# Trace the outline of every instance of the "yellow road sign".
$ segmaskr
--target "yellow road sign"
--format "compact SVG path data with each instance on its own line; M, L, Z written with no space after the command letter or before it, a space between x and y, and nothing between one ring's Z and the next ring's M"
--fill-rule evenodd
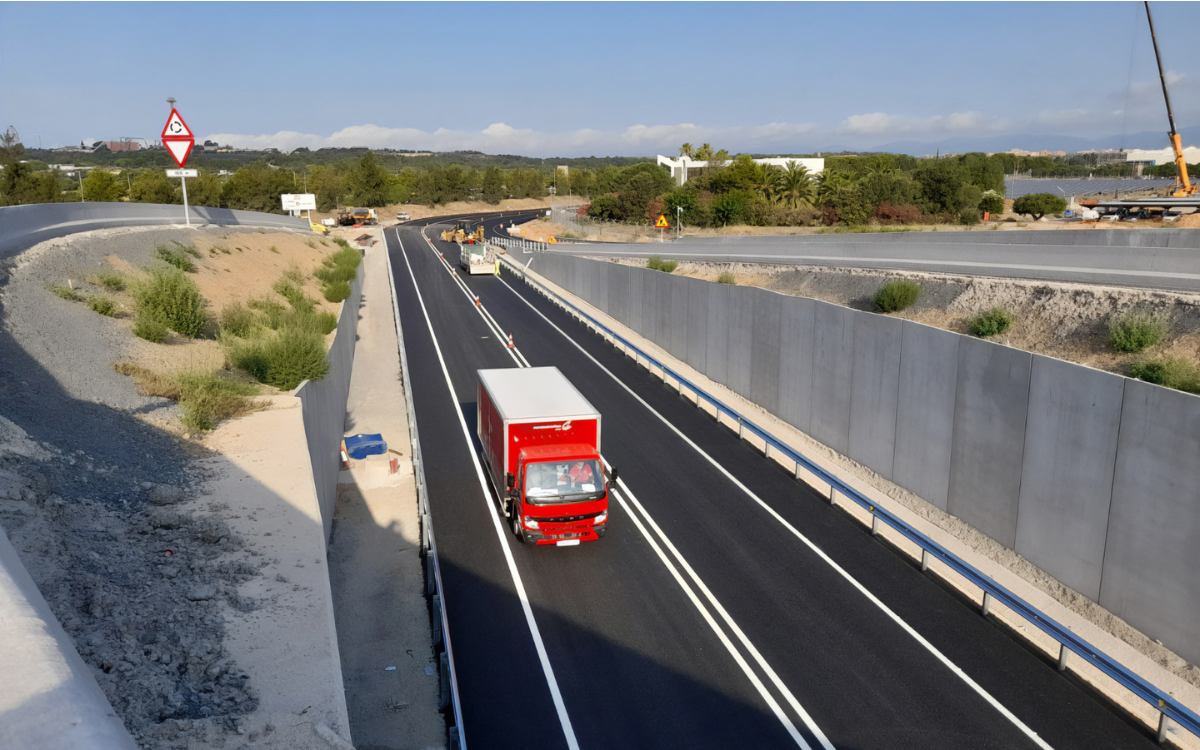
M655 223L655 227L662 229L669 228L669 223L664 214L660 214Z

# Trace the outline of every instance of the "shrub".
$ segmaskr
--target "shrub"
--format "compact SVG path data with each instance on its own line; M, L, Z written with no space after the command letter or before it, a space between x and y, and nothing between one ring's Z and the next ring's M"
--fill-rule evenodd
M350 283L344 282L335 282L327 284L324 289L324 296L326 300L333 303L342 302L350 296L351 292Z
M133 333L140 338L155 343L161 343L166 340L169 330L168 326L148 311L143 311L138 314L133 329Z
M897 205L882 203L875 209L874 217L882 224L905 224L918 223L922 221L924 214L918 206L909 204L905 205Z
M717 282L723 284L736 285L736 281L735 276L732 271L723 271L718 275Z
M303 293L302 289L284 278L277 281L273 287L274 290L288 301L294 310L312 310L315 306L316 302L308 297Z
M247 338L257 325L257 319L254 312L241 303L233 303L225 306L220 315L219 324L222 332L241 338Z
M671 273L677 268L678 264L676 261L664 261L658 256L651 256L647 261L647 269L662 271L666 273Z
M985 338L1002 333L1007 330L1013 321L1013 316L1002 307L996 307L975 317L970 324L970 330L973 335L980 338Z
M916 302L919 296L921 289L920 285L911 281L893 281L883 286L875 295L873 301L878 311L885 313L895 312L906 309Z
M224 377L214 372L188 372L169 375L154 372L129 362L117 362L112 365L116 372L130 376L136 381L143 395L164 397L178 402L183 413L182 422L194 431L211 429L221 420L237 416L250 410L252 406L250 398L259 391L253 384L243 383Z
M323 340L320 335L296 328L285 328L275 335L258 339L232 341L227 348L227 358L233 366L243 369L259 381L284 390L292 390L305 379L321 379L327 374L329 367Z
M1004 199L999 194L985 194L981 199L978 210L990 213L992 217L996 217L1003 213L1004 209Z
M352 267L333 265L335 266L324 266L318 269L314 273L314 277L326 284L341 282L352 282L356 276L356 268Z
M113 272L100 272L88 279L93 283L115 292L123 291L126 287L126 283L124 278L121 274Z
M1031 216L1035 221L1040 220L1044 215L1061 213L1067 207L1064 198L1047 193L1036 193L1026 195L1016 199L1013 206L1013 212L1018 214Z
M68 286L55 286L48 288L52 293L61 298L68 301L82 301L84 298L78 291Z
M196 269L193 262L183 250L164 246L158 246L155 251L156 256L160 259L180 270L186 272L192 272Z
M1167 324L1164 319L1154 317L1147 313L1131 310L1111 320L1109 330L1109 343L1115 351L1127 353L1139 352L1158 343L1167 335Z
M957 216L957 223L962 225L971 226L981 224L981 212L976 208L967 207L960 210Z
M181 335L194 338L202 333L208 322L205 310L206 303L194 281L175 268L159 268L150 270L148 279L135 285L133 294L138 306L139 320L144 314L164 324Z
M1129 369L1129 376L1144 381L1163 386L1193 393L1200 393L1200 370L1192 363L1182 359L1173 358L1156 360L1149 360L1136 363Z
M109 297L105 295L92 295L87 300L88 306L94 311L104 316L111 317L115 314L116 307L114 301Z

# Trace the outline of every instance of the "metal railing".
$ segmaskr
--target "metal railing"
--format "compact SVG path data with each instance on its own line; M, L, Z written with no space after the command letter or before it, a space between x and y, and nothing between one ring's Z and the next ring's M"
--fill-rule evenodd
M1169 727L1168 719L1194 735L1200 736L1200 717L1169 694L1153 685L1020 597L885 509L881 508L850 485L778 439L764 428L756 424L570 302L526 274L520 265L506 258L509 269L542 294L601 335L622 347L625 354L644 359L648 370L658 369L665 384L668 375L676 381L679 392L686 388L695 395L698 407L701 400L736 422L740 439L748 432L763 440L767 456L773 449L795 464L794 474L798 480L802 468L831 487L831 502L838 493L872 514L872 532L877 534L879 522L885 524L921 549L921 571L927 570L932 557L983 591L982 613L986 616L993 601L998 601L1059 643L1058 669L1065 670L1068 653L1074 653L1160 712L1157 740L1164 743Z
M393 296L393 307L402 371L402 386L405 396L411 446L411 454L417 493L420 524L420 552L425 562L426 595L431 597L432 627L435 651L440 647L441 651L438 657L440 685L439 708L443 710L450 709L453 721L448 721L449 747L453 750L466 750L467 746L463 732L461 705L449 630L439 562L431 517L426 480L416 418L411 379L398 304L395 294L395 281L390 260L386 263ZM387 231L384 235L385 251L387 244Z
M486 242L497 244L510 249L517 249L527 252L545 252L548 248L547 244L530 240L497 236L493 236Z

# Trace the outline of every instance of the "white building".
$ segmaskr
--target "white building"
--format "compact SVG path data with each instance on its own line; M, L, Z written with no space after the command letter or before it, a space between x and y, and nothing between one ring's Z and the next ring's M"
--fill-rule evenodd
M1125 161L1135 163L1161 165L1174 163L1174 151L1170 148L1155 150L1132 149L1127 152ZM1185 160L1188 164L1200 163L1200 148L1194 147L1187 147L1183 149Z
M677 185L683 185L690 177L695 176L709 166L709 161L694 160L687 156L682 156L674 158L658 155L656 160L659 165L668 167L672 177ZM753 159L755 163L769 165L784 169L788 163L794 162L806 168L810 174L815 176L824 170L824 158L798 158L772 157L768 158Z

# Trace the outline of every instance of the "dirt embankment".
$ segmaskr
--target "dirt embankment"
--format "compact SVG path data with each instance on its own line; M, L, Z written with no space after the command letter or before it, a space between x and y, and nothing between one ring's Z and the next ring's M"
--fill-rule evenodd
M763 288L790 295L809 297L862 310L874 310L873 296L886 282L909 278L921 284L921 295L912 307L892 315L958 333L970 334L970 322L979 314L1000 306L1014 316L1010 329L992 338L1005 345L1125 375L1134 363L1151 357L1179 358L1200 366L1200 295L1124 288L931 274L799 266L700 263L683 261L674 274L715 281L722 272L732 272L736 284ZM1118 354L1109 343L1109 324L1113 318L1132 308L1169 321L1167 336L1159 343L1137 354ZM627 265L645 265L638 260L620 260Z
M192 248L193 277L215 313L227 302L266 296L282 274L297 266L306 277L336 245L310 236L249 230L143 228L86 233L38 245L0 273L0 521L25 565L123 721L144 748L217 748L238 737L264 747L325 747L296 740L294 730L260 718L259 704L273 697L260 694L253 671L238 661L229 638L255 620L300 617L289 599L308 594L273 571L283 557L272 546L235 529L240 515L230 512L252 488L253 474L199 443L180 439L180 413L174 402L140 393L134 381L113 371L114 361L131 361L165 372L221 367L224 359L216 341L173 337L158 345L134 337L130 292L104 287L101 275L120 273L127 285L157 257L157 247ZM74 287L82 297L106 296L115 302L112 318L50 292L51 287ZM313 725L332 720L299 711L294 712L311 736ZM304 281L307 295L322 299L314 282ZM241 654L256 650L240 642Z

